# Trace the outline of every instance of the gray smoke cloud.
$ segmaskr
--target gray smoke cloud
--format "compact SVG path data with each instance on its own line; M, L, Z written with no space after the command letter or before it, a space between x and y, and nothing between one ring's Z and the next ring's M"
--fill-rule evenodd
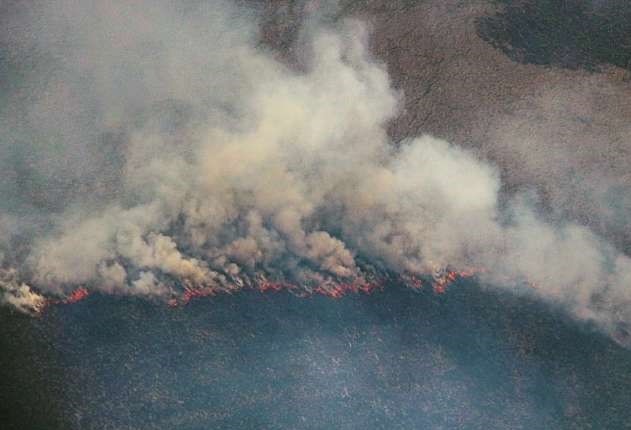
M527 194L500 201L499 171L461 148L430 136L409 138L396 147L388 140L387 123L397 115L402 95L392 89L385 67L368 54L366 27L353 20L327 26L310 23L300 41L304 65L289 67L259 43L254 11L223 2L109 2L58 0L12 7L2 34L6 59L0 142L0 247L2 300L24 310L37 309L47 296L63 296L80 286L101 292L167 298L179 296L185 287L231 291L266 279L300 285L306 290L338 284L367 282L378 271L422 275L447 267L459 270L482 268L481 281L515 292L536 295L610 331L631 321L631 305L627 287L631 281L631 260L587 227L571 222L545 220Z

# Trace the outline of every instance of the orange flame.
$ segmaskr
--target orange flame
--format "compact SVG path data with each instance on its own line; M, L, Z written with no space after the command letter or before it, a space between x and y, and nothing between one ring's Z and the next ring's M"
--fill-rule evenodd
M349 282L341 282L333 280L329 280L314 288L302 288L297 285L282 281L269 281L262 275L251 288L262 293L288 291L303 297L319 295L335 299L339 299L348 294L372 294L375 290L382 289L387 280L387 277L374 280L372 275L369 280L361 276L356 278ZM447 270L434 273L431 285L435 294L444 294L449 286L459 279L469 278L485 271L484 269L470 268L460 271ZM168 307L175 307L187 305L192 299L204 297L214 296L220 293L229 293L234 290L227 288L205 287L198 288L191 286L185 286L182 294L167 301ZM42 307L52 304L73 304L83 300L89 296L89 292L84 286L72 291L64 300L47 300ZM412 289L419 290L424 286L420 275L406 272L398 275L399 280ZM536 289L536 285L531 284Z
M214 288L210 287L199 289L194 289L190 287L187 287L182 297L182 304L187 304L194 298L213 296L216 295L217 291ZM177 305L177 302L174 303Z
M464 279L472 277L479 273L484 272L484 269L469 268L462 271L448 271L443 274L439 276L435 276L432 285L433 289L436 294L444 294L449 286L459 279Z
M61 303L66 304L73 304L85 299L89 296L89 292L86 288L82 287L80 287L72 292L66 299L61 302Z

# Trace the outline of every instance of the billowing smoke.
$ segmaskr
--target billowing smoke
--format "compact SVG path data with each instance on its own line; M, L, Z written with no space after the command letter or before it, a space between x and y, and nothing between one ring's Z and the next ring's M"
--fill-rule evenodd
M631 281L631 260L586 227L566 222L547 223L532 205L533 195L520 195L500 202L497 170L460 148L429 136L408 139L396 146L389 142L385 126L397 113L401 95L392 90L385 68L366 51L367 31L358 21L308 26L299 42L301 64L289 66L258 43L256 22L246 9L222 2L144 2L59 0L11 7L2 33L5 75L0 144L0 248L3 300L25 310L39 307L44 297L65 296L78 287L105 292L172 299L187 290L230 291L263 282L291 283L307 291L343 284L365 284L384 273L427 275L447 267L456 270L479 269L482 282L527 294L535 294L609 330L631 321L631 298L626 289Z

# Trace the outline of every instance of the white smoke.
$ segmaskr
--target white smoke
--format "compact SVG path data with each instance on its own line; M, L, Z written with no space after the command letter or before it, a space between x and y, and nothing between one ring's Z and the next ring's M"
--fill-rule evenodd
M631 278L631 261L586 228L570 223L553 225L543 222L524 197L499 206L500 181L496 170L459 148L429 136L410 139L397 148L388 141L385 125L396 115L400 95L391 88L386 70L366 52L366 28L353 20L331 27L313 25L305 37L306 63L295 69L281 63L256 42L256 26L247 11L223 2L198 3L110 2L59 0L16 9L11 34L4 36L16 70L35 64L27 75L11 77L19 89L8 95L2 118L0 163L8 173L0 182L0 258L8 274L0 280L4 300L24 309L47 295L63 295L80 286L111 293L171 298L186 288L237 289L260 278L287 281L309 288L332 282L352 282L368 276L372 270L426 274L447 266L457 269L484 267L483 281L558 303L580 318L595 321L608 330L631 319L627 286Z

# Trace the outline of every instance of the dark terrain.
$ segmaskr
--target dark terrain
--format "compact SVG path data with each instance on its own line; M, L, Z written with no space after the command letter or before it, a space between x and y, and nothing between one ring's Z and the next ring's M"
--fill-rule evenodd
M4 337L4 348L22 353L20 358L5 357L3 380L14 387L27 380L31 383L2 400L14 423L7 428L82 428L186 429L217 428L236 429L323 428L358 429L463 428L467 429L626 428L629 420L631 353L586 326L579 326L532 301L498 295L461 281L445 295L414 291L394 285L372 295L351 295L337 301L322 297L304 299L285 293L245 292L237 295L198 300L184 308L174 309L140 300L94 297L75 305L52 308L43 318L21 321L29 337ZM7 372L7 368L20 369L19 373Z

